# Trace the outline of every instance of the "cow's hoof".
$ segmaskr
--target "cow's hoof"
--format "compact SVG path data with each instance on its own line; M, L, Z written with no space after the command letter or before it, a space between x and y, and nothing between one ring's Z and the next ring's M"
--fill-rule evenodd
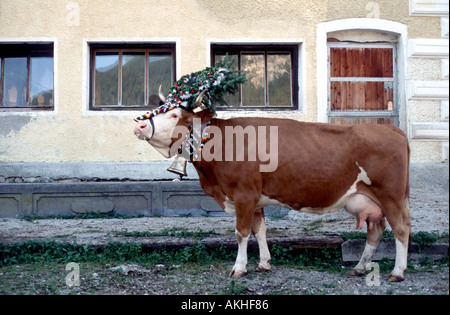
M234 270L234 269L230 272L229 276L234 278L238 278L245 277L247 274L247 272L242 270Z
M359 276L357 277L363 276L365 275L365 271L363 270L354 269L348 273L348 275L353 276Z
M264 267L260 265L257 265L259 266L255 268L255 271L258 272L267 272L271 271L271 269L270 264L268 268Z
M400 282L404 281L404 276L400 275L390 275L388 279L386 280L389 282Z

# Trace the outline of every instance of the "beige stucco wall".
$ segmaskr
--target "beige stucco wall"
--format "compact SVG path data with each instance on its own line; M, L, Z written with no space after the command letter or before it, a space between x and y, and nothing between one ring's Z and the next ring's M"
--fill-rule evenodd
M83 0L64 1L60 0L0 0L0 40L52 40L55 44L55 111L42 113L22 113L0 112L0 162L33 161L143 161L164 159L145 142L137 140L132 131L134 124L133 119L143 112L90 112L87 108L87 41L160 40L177 41L177 76L206 67L208 58L208 45L216 40L223 41L230 40L270 42L274 40L296 42L302 45L304 81L300 91L303 95L302 108L296 111L281 114L269 113L265 116L281 116L307 121L317 121L317 89L326 88L326 82L317 87L316 78L316 28L318 23L340 19L351 18L377 17L406 24L408 28L408 38L437 38L441 36L439 17L410 17L407 0L377 0L378 9L368 5L370 1L344 0L309 0L305 1L285 0L260 1L256 0L241 1L181 0L134 0L122 1L100 0L93 1ZM429 162L440 160L441 148L437 144L418 143L413 145L413 160ZM430 104L432 111L424 104L413 104L409 119L426 120L437 118L440 103ZM431 78L436 75L434 69L440 65L435 60L411 63L412 73L407 75L416 76L423 69L424 75Z

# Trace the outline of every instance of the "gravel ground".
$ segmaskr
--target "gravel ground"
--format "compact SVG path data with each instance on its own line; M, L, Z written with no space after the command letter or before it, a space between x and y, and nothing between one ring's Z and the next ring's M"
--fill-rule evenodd
M171 266L158 265L148 268L139 265L129 264L112 265L108 264L80 263L80 286L69 287L64 282L69 271L65 271L65 265L19 265L0 268L0 294L103 294L174 295L235 295L271 295L275 294L288 295L432 295L449 295L449 271L447 267L429 268L425 271L417 270L406 274L406 280L400 283L390 283L386 281L388 274L381 272L378 283L374 282L374 277L369 273L364 277L351 277L346 274L348 267L339 273L295 268L293 267L273 266L272 272L260 273L250 271L246 278L234 279L227 277L233 263L223 263L216 265L206 265L200 266L192 264Z
M158 232L176 227L185 229L191 232L213 230L219 234L227 234L234 233L235 225L235 217L149 217L129 219L56 219L34 220L30 221L17 219L0 219L0 242L8 243L14 241L34 239L41 240L50 239L75 241L79 244L106 244L118 232L140 232L144 231L153 232ZM302 233L310 231L321 232L348 232L355 231L356 220L352 215L343 210L332 213L321 215L307 214L294 211L290 211L284 219L266 218L266 223L269 234L288 235ZM449 221L448 198L446 204L436 203L433 208L427 207L412 209L411 213L413 234L423 230L427 232L437 231L441 233L449 231ZM365 225L361 232L366 232Z
M235 280L228 277L233 262L224 262L223 264L207 266L190 265L182 266L154 266L148 268L126 264L122 265L110 265L82 266L81 281L80 287L70 288L61 283L67 273L62 265L56 275L51 276L54 266L39 267L40 271L26 269L38 268L32 266L12 266L0 268L0 294L15 294L19 292L31 294L216 294L250 294L254 295L281 294L357 294L406 294L449 294L449 267L429 267L424 269L419 265L415 265L415 271L405 272L405 281L401 283L387 283L388 274L381 272L379 285L373 286L366 285L366 277L351 277L346 274L350 269L350 265L339 273L273 265L273 270L268 273L257 273L252 271L256 266L248 265L249 273L247 277ZM0 219L0 241L24 240L28 239L70 241L76 240L77 244L105 244L113 239L117 232L127 232L141 231L158 232L176 227L192 231L214 231L219 234L232 234L234 230L234 217L166 217L161 218L111 219L55 219L30 221L14 219ZM307 215L291 212L283 219L267 219L268 233L287 235L308 231L323 232L355 231L355 219L343 211L323 216ZM413 215L413 231L431 231L448 232L448 210L435 216L434 224L430 226L427 221L415 219L430 215L418 211ZM22 291L2 289L7 283L16 283L20 278L30 279L25 281L27 288ZM60 286L50 285L57 282Z
M389 283L385 281L388 275L381 273L379 285L367 286L365 277L351 277L343 273L332 273L323 271L303 270L290 267L274 267L270 273L264 273L250 272L247 277L235 280L229 279L228 274L230 266L207 266L193 272L189 269L152 272L150 276L142 276L137 272L128 274L129 283L143 294L246 294L257 295L280 294L321 294L328 295L373 294L449 294L449 268L437 271L409 274L407 280L401 283Z

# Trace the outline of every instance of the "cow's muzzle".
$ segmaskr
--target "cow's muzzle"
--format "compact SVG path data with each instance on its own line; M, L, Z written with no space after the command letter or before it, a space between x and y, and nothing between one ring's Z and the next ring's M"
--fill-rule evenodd
M153 137L155 130L155 128L154 123L152 117L151 119L150 117L149 122L150 120L151 130L152 128L150 137L144 135L145 130L150 127L149 125L143 122L138 122L135 127L134 129L134 133L139 139L148 141L149 140Z

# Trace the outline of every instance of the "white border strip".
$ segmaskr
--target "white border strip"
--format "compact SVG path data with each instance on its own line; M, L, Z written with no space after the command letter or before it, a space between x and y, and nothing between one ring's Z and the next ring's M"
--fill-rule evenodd
M408 49L408 56L414 58L449 58L449 42L448 38L438 39L431 39L418 38L414 39L409 39L408 44L409 48Z
M410 14L412 16L449 16L449 0L409 0Z

